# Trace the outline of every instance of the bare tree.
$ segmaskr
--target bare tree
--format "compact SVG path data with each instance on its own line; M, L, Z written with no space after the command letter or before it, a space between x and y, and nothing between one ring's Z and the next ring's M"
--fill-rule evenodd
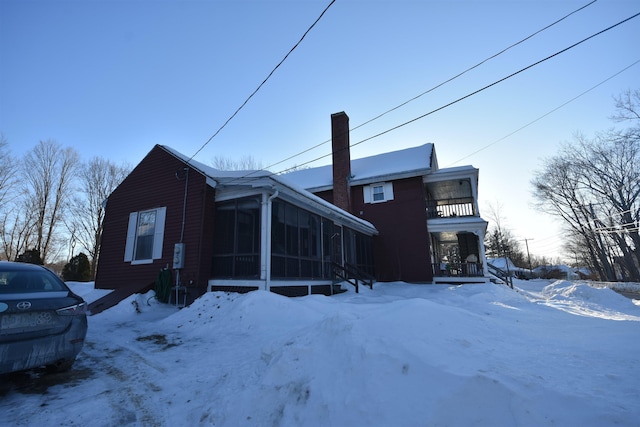
M15 203L13 208L4 212L0 220L0 228L1 232L0 237L2 244L2 249L6 260L14 261L18 255L35 246L35 223L33 213L30 209L23 204L21 208L20 203Z
M9 260L13 260L16 255L15 250L21 248L22 237L23 227L15 223L21 223L23 226L26 222L24 216L17 215L15 209L17 194L16 177L18 170L18 163L11 155L8 148L8 143L3 134L0 134L0 239L2 243L2 251L5 259Z
M584 183L587 188L600 202L599 209L593 209L592 213L597 224L599 233L602 237L603 242L610 241L616 249L615 256L617 266L623 269L623 277L636 281L640 281L640 235L638 228L640 216L640 141L631 131L608 131L600 135L587 146L591 156L579 162L577 166L591 172Z
M219 156L215 156L211 164L214 168L225 171L259 170L263 169L263 166L261 162L255 160L252 156L248 155L244 155L238 160L234 160Z
M598 134L591 140L579 134L574 137L574 141L563 145L559 155L547 160L542 171L538 172L532 182L536 199L541 210L562 218L567 226L573 248L583 248L581 256L604 280L640 280L640 127L636 126L625 130L609 130ZM639 105L637 95L628 93L617 102L618 118L633 119Z
M614 98L615 103L616 113L610 118L613 120L618 122L627 121L640 121L640 90L627 90L621 95Z
M128 165L119 166L107 160L95 157L80 167L78 176L80 188L79 195L74 197L71 208L73 215L66 223L70 234L71 256L76 243L78 243L87 250L91 263L91 278L95 277L95 272L99 254L102 235L105 206L108 197L130 172L132 168Z
M12 157L8 149L8 143L3 134L0 134L0 214L4 211L12 190L15 188L15 179L17 171L16 163Z
M572 248L583 248L583 252L577 256L586 261L588 265L595 269L603 280L615 280L615 276L609 253L604 239L608 236L603 235L602 214L599 218L596 214L602 207L600 199L588 189L590 179L594 171L590 169L585 169L584 163L590 158L589 145L579 141L584 141L583 137L578 135L576 145L565 144L559 155L546 161L542 171L537 172L532 182L538 207L543 211L563 219Z
M500 203L494 205L489 203L489 212L488 217L492 223L485 237L485 245L488 256L497 258L504 257L510 258L514 264L521 266L524 265L524 254L520 248L519 243L513 235L512 231L505 226L505 219L502 213L502 207Z
M25 155L22 173L23 182L26 199L35 215L35 249L39 250L43 261L48 262L47 258L53 246L60 243L60 236L56 233L65 209L72 195L71 190L79 161L78 154L71 148L62 148L60 144L52 140L41 141L30 151Z

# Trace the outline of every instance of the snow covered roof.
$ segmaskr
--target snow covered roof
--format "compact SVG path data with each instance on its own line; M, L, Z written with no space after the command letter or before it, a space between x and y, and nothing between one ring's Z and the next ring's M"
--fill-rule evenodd
M188 157L174 149L165 145L158 145L163 149L189 165L214 181L209 183L214 187L217 185L217 180L232 179L245 181L248 179L254 180L258 178L272 176L270 172L261 170L247 171L248 170L236 171L225 171L211 167Z
M428 143L423 145L367 157L351 160L351 185L360 185L383 181L426 175L437 170L437 164L433 143ZM319 167L299 170L282 175L299 186L314 192L332 188L333 177L332 172L332 164Z
M512 262L510 258L500 257L502 258L487 258L487 262L495 267L505 271L508 269L510 271L519 271L525 269L518 267Z
M163 149L188 164L206 177L208 184L213 187L233 187L248 186L254 188L266 188L279 192L281 198L310 207L317 211L323 212L326 216L367 234L378 234L377 229L370 223L330 203L299 186L296 182L264 170L246 171L225 171L217 169L194 160L167 146L158 145Z

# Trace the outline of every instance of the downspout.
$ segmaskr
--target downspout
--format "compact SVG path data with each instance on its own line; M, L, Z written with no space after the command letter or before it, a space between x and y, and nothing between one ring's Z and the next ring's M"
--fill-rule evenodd
M184 170L185 174L185 182L183 203L182 218L181 231L179 243L183 244L185 224L186 222L186 216L187 196L188 188L189 168L185 166ZM180 271L184 266L179 267L181 268L176 268L175 298L175 305L178 306L179 304L179 293L181 285L180 278ZM186 293L187 291L185 286L185 302L186 300ZM182 256L184 260L184 252Z
M188 185L189 173L189 169L190 168L186 167L184 168L185 174L185 182L184 195L183 204L182 219L180 239L179 243L183 243L185 225L186 221L186 213L187 199Z
M198 294L201 293L203 280L202 271L203 244L204 238L204 233L200 232L198 243L197 258L197 263L196 278L195 282L198 287ZM207 184L205 180L203 187L202 194L200 218L200 225L199 229L204 230L206 219L205 220L206 214L207 190ZM208 286L208 276L206 276L206 281Z
M266 207L267 213L265 223L266 234L265 243L265 250L263 251L265 259L265 290L270 291L271 279L271 256L272 250L271 246L272 212L272 201L279 195L279 191L275 189L275 192L271 196L267 198Z

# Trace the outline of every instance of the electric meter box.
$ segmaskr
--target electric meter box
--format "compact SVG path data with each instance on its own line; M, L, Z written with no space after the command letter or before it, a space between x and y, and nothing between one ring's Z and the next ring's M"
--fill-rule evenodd
M174 246L173 264L173 268L176 269L180 269L184 267L184 256L185 244L183 243L176 243Z

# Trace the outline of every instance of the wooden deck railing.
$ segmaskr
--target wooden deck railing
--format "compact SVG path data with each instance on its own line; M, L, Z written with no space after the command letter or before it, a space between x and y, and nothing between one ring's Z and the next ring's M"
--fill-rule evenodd
M467 262L462 263L432 263L432 271L434 277L480 277L484 275L484 272L481 263Z
M468 216L475 216L474 203L468 198L454 198L450 199L427 200L427 218L444 218Z

